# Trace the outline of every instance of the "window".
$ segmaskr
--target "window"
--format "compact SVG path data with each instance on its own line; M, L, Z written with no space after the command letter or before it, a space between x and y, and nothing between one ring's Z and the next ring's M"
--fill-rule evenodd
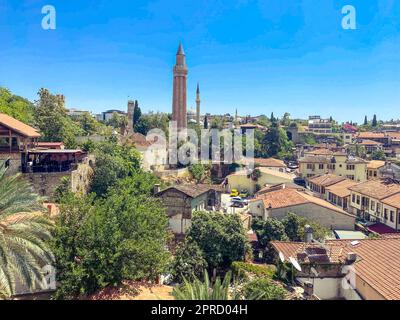
M351 180L355 180L355 176L353 175L346 175L347 178Z
M384 219L387 220L388 216L388 211L385 207L384 212Z
M377 171L374 171L374 177L377 177Z
M328 169L331 170L335 170L335 164L328 164Z
M352 202L355 203L356 203L356 199L355 201L356 197L355 194L352 194Z
M374 211L375 211L375 201L372 201L371 199L371 210Z
M355 170L355 165L347 165L347 170Z
M360 197L361 196L357 195L357 203L359 206L360 202Z
M324 164L319 164L319 169L322 170L324 169Z
M379 203L377 203L376 210L379 214L381 211L381 204Z
M393 222L394 222L394 211L391 210L390 213L390 221Z
M314 169L314 165L309 163L307 165L307 169L312 170Z

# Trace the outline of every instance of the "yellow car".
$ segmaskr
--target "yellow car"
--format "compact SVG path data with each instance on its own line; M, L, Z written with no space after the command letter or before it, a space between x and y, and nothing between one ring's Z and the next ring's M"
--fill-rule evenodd
M239 194L238 190L236 189L232 189L231 192L230 197L237 197Z

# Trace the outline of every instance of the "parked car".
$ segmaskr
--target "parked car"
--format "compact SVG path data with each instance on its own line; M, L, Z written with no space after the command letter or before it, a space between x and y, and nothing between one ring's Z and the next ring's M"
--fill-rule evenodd
M249 197L249 192L248 194L247 190L241 190L240 194L238 195L242 198L245 198Z
M239 193L237 189L232 189L231 192L230 196L232 197L236 197L239 196Z
M240 208L244 208L245 206L246 205L242 202L234 201L236 202L232 202L231 207Z

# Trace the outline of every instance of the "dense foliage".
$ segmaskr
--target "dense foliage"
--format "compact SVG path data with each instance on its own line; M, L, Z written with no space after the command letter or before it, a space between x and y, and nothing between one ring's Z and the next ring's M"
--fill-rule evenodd
M93 178L91 182L91 191L97 194L96 195L101 197L105 195L108 189L116 184L120 180L133 176L135 174L144 174L142 178L146 178L148 179L147 183L155 182L154 176L142 173L140 169L140 155L137 150L129 146L120 146L111 140L109 141L99 143L91 147L96 157L96 161Z
M40 203L40 197L34 192L33 188L18 176L8 177L5 176L6 170L3 166L0 169L0 298L7 298L15 293L15 287L17 278L27 288L32 289L36 288L38 283L43 281L42 267L53 262L53 256L49 248L45 242L50 236L51 223L41 212L43 208Z
M270 279L266 278L257 278L245 284L242 290L241 289L244 299L249 300L281 300L285 299L287 293L285 289L273 283Z
M4 113L25 123L32 124L33 120L34 107L32 103L26 99L16 95L12 94L10 90L0 87L0 112Z
M111 285L119 285L124 280L154 280L167 268L169 257L166 246L169 236L167 229L167 217L160 203L146 194L138 195L139 191L128 186L128 182L122 183L108 191L105 199L95 199L94 195L83 198L70 194L65 195L61 204L61 210L53 235L52 246L56 259L58 288L56 298L71 298L84 294L90 294L101 288Z
M41 140L55 142L62 141L68 147L72 148L76 147L76 136L82 134L83 130L71 118L67 116L67 112L60 97L52 94L46 89L41 88L38 93L39 99L36 103L34 113L35 123L42 135Z

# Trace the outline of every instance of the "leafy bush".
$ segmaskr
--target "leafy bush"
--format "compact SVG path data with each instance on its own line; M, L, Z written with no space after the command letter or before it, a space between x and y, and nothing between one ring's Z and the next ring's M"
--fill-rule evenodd
M232 271L235 277L243 279L247 279L248 278L248 274L250 274L254 275L258 277L263 277L272 278L275 272L275 267L273 266L262 265L258 265L250 263L236 261L231 264Z
M286 290L279 286L273 283L270 279L264 278L259 278L249 282L242 288L242 292L243 296L246 300L281 300L285 299L286 295Z

